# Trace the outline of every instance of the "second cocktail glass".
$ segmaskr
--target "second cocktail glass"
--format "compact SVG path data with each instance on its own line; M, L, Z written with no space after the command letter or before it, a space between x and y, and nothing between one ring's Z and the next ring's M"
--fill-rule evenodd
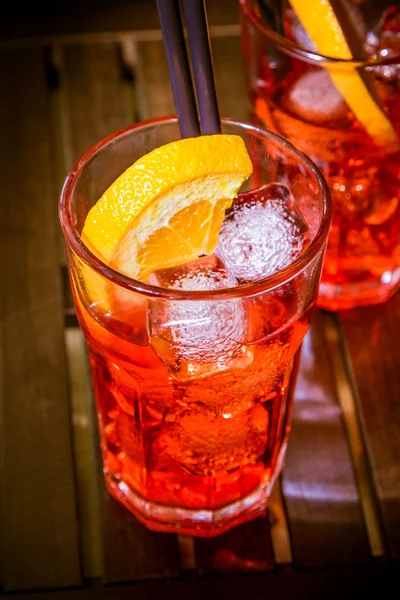
M250 109L255 123L284 135L317 164L326 179L331 191L333 206L333 218L318 301L320 306L329 310L337 310L385 301L397 290L400 280L400 94L399 90L400 72L400 16L398 8L392 7L381 14L383 6L375 2L372 12L363 14L371 21L369 33L366 20L366 31L360 30L361 53L368 57L363 60L338 59L319 54L290 3L270 3L266 0L240 0L244 66L250 101ZM322 21L315 26L319 42L327 35ZM313 6L296 1L296 6L308 11L307 20L312 17ZM357 10L362 11L360 4L349 1L346 5L357 4ZM329 2L322 3L325 13L329 8ZM348 42L356 43L356 33Z

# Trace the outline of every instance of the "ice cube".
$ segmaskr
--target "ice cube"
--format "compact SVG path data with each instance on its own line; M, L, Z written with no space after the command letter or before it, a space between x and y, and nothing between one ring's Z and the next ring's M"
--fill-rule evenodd
M252 363L245 369L240 372L227 371L216 374L209 378L206 386L204 380L195 380L186 382L184 386L175 386L175 402L183 408L190 408L201 407L204 414L217 415L221 414L225 418L235 417L247 411L256 403L263 403L274 402L277 395L281 393L282 382L294 353L292 345L292 333L288 331L277 339L265 339L255 345ZM264 320L260 310L255 321L250 314L252 321L251 325L253 332L257 326L261 336L265 338L265 331L260 331L265 325L268 318L268 313Z
M265 185L258 189L239 196L234 202L222 226L216 252L230 273L237 278L239 282L249 282L258 280L268 276L288 265L303 251L308 244L310 239L308 227L294 199L286 185L274 183Z
M212 415L203 411L199 405L179 410L174 409L167 413L160 431L159 440L165 454L173 459L186 471L191 474L204 477L225 474L240 467L256 463L266 449L269 418L269 413L263 405L255 404L245 412L228 418L222 414Z
M245 335L246 323L245 312L240 299L216 300L178 300L172 301L155 299L150 302L149 311L149 328L151 345L161 360L167 367L172 375L179 380L187 380L208 375L231 368L242 367L251 362L251 352L240 342ZM237 279L229 273L219 258L215 256L208 256L186 264L173 268L159 270L150 275L149 283L162 287L189 291L214 290L237 286Z
M283 100L285 107L300 118L314 124L320 124L335 121L346 116L347 110L347 106L342 97L334 85L327 71L323 69L318 69L306 73L300 76L291 87Z

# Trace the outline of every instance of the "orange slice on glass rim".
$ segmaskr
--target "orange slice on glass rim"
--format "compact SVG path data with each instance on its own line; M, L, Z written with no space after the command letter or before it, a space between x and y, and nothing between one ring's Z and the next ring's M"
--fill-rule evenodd
M139 159L116 179L88 213L81 236L84 243L101 260L122 274L146 282L150 273L158 269L172 267L194 260L200 256L212 254L217 244L219 232L227 209L232 203L242 185L252 172L252 164L241 136L217 134L179 140L159 147ZM129 304L129 294L104 281L101 277L84 267L81 276L89 302L113 313L123 313L122 304Z

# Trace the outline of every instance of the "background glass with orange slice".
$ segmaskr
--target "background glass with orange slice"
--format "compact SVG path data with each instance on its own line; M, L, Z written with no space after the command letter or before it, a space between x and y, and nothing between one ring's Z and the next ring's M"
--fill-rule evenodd
M250 107L254 121L282 134L312 158L322 171L331 190L334 214L318 301L320 306L329 310L337 310L384 301L398 289L400 278L400 12L398 4L387 2L353 2L349 0L294 0L279 2L268 0L240 0L244 67L249 93Z

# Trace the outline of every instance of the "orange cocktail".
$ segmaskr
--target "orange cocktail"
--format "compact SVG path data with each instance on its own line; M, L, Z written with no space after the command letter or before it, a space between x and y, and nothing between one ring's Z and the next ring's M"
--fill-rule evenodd
M190 187L179 179L181 159L166 168L172 141L180 138L176 119L167 119L138 125L109 137L87 152L70 173L61 197L60 214L67 245L70 275L78 317L88 346L98 414L106 484L110 492L151 529L186 532L208 537L265 512L268 497L283 460L290 427L291 405L301 343L308 329L316 299L330 219L330 205L326 186L315 166L283 139L247 124L223 120L223 133L235 139L232 157L226 148L214 159L201 149L205 138L193 138L197 159L192 161ZM182 186L155 202L143 201L146 185L133 192L131 182L137 183L137 171L128 169L138 158L141 175L145 170L140 160L158 146L164 159L165 172ZM154 164L150 176L160 190L165 183ZM118 187L119 208L108 211L110 199ZM206 155L209 175L195 178ZM119 225L124 211L128 229L122 233ZM136 212L134 193L140 195L142 210ZM141 234L141 243L132 248L132 237ZM232 178L236 176L235 191L227 191ZM136 176L116 180L123 172L129 172ZM224 198L218 197L224 175ZM190 209L181 206L191 198ZM203 183L210 195L205 199ZM247 178L241 192L235 193ZM151 220L144 216L151 209Z
M377 2L363 12L362 3L345 0L341 3L316 0L275 3L275 13L268 13L267 6L272 5L266 0L240 0L242 16L242 42L245 73L248 86L251 111L255 122L285 136L309 156L319 166L330 188L334 210L318 303L324 308L335 310L384 301L398 289L400 278L400 204L399 200L400 156L400 12L394 6L382 13L383 7Z

